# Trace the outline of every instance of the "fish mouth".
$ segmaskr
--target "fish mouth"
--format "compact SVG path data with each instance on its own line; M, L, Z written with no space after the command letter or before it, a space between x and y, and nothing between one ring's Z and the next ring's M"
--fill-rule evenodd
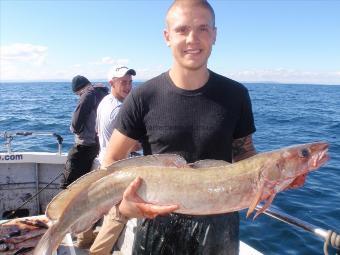
M311 167L314 169L318 168L324 164L328 161L330 157L329 158L328 152L329 146L327 142L317 142L319 143L314 143L311 148L312 153L313 155L313 159L311 162Z

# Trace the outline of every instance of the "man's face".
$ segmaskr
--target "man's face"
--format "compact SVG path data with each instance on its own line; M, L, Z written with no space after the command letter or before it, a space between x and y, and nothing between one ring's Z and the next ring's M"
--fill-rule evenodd
M191 7L185 6L179 6L170 11L167 20L167 28L164 32L164 36L167 43L172 50L175 62L174 64L186 69L192 70L196 70L207 66L207 62L212 50L212 45L214 44L216 37L216 29L214 26L211 14L208 10L200 6Z
M89 85L86 85L86 86L79 90L74 93L80 97L81 97L88 88Z
M111 81L112 93L119 101L123 101L130 92L132 88L132 79L131 75L128 74L120 78L115 78L112 80Z

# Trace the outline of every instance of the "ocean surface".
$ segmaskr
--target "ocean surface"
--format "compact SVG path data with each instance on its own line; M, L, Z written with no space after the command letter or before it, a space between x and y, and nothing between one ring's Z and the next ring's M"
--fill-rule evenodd
M249 90L252 101L257 130L254 136L254 142L258 151L267 151L294 144L305 143L322 140L329 142L330 146L329 152L331 159L327 164L317 171L310 173L305 184L302 188L279 193L274 200L273 205L288 214L325 229L331 229L340 233L340 92L340 86L269 84L244 84ZM43 83L0 83L0 152L7 151L4 145L3 132L8 131L14 132L21 131L57 133L64 137L63 152L67 152L73 143L73 136L69 130L70 119L78 98L71 91L69 83L57 82ZM241 239L258 250L266 254L323 254L323 241L319 238L308 232L275 220L265 215L261 215L255 220L245 218L245 211L241 211ZM40 151L53 152L57 151L56 139L51 136L34 136L18 136L13 139L12 146L14 151ZM335 254L334 249L329 249L330 254Z

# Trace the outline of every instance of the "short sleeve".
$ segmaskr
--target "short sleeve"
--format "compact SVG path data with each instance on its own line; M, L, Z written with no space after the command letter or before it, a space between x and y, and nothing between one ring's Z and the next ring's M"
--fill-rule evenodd
M135 140L139 140L145 133L145 126L143 122L143 110L141 97L139 96L138 89L135 89L127 96L123 103L117 116L115 124L115 128L123 134Z
M236 139L248 136L256 131L253 114L251 102L249 94L247 89L245 87L245 92L243 98L241 109L240 117L234 132L233 138Z

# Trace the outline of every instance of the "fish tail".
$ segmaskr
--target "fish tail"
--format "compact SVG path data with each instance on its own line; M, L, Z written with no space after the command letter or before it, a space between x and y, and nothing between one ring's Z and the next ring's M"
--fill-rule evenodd
M58 222L49 227L38 243L33 252L33 255L52 255L53 251L55 251L60 243L62 242L64 235L55 234L58 233Z

